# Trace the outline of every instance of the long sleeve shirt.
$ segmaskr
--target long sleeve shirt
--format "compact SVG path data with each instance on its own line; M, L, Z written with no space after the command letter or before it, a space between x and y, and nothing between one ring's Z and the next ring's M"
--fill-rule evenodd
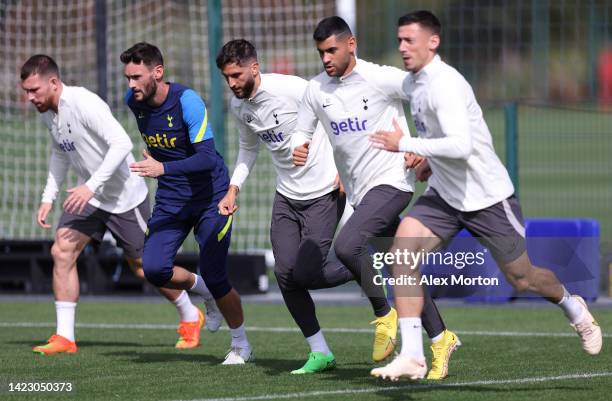
M428 181L429 186L435 189L445 201L455 209L463 211L474 211L483 209L510 197L515 191L507 171L494 151L491 135L480 108L470 85L459 72L441 60L439 56L435 56L433 60L409 80L406 93L410 100L412 115L419 138L404 136L400 142L400 151L413 152L428 159L433 174Z
M249 99L239 99L234 97L231 102L231 112L237 123L239 134L239 151L235 168L230 183L240 188L254 166L261 143L269 150L277 176L277 191L290 199L301 200L315 199L332 191L337 173L330 143L322 127L318 126L313 135L309 149L309 157L305 166L295 166L292 159L291 136L297 122L297 113L301 106L302 98L308 84L306 80L293 76L277 74L261 74L261 82L255 95Z
M129 164L135 161L131 153L133 144L121 124L115 119L106 103L95 94L84 88L63 85L57 112L50 110L42 114L42 118L48 128L51 139L51 152L48 177L41 201L53 203L70 167L75 170L79 184L85 184L95 194L89 202L92 206L113 213L123 213L139 205L147 197L147 189L144 179L130 172Z
M341 77L330 77L324 72L309 81L299 113L295 133L292 138L292 149L313 137L318 122L324 127L333 149L335 162L341 179L345 187L349 202L353 206L357 206L369 190L380 185L389 185L406 192L414 192L414 175L412 171L405 168L403 154L376 149L369 140L369 134L382 130L387 131L393 129L393 120L397 121L405 132L409 132L402 101L407 99L405 88L409 74L394 67L382 66L358 59L356 65L350 73Z

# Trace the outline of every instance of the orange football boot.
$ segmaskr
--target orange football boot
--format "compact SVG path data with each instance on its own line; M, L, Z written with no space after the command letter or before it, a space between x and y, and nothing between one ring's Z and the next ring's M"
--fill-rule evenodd
M62 336L57 334L53 334L48 340L47 344L39 346L33 348L33 352L43 355L53 355L59 353L77 353L77 346L75 342L73 342Z
M201 310L198 307L198 321L189 322L181 321L177 330L180 336L174 348L181 349L189 349L198 347L200 344L200 331L203 326L205 322L205 317Z

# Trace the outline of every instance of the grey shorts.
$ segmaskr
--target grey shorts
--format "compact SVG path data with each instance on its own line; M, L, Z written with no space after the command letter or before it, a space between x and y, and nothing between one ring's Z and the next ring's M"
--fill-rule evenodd
M273 206L270 233L271 241L276 263L277 270L290 271L299 263L308 263L308 270L320 270L331 246L337 226L343 214L345 203L345 195L336 190L317 198L310 200L294 200L286 197L276 191Z
M513 195L506 199L482 210L467 212L457 210L444 201L434 188L429 188L423 195L419 197L407 215L419 221L444 241L450 241L463 227L467 230L492 252L493 257L499 262L504 263L514 261L526 251L524 223L520 205L517 198Z
M73 214L64 211L61 217L58 225L58 229L64 227L72 229L84 234L93 239L101 241L105 232L108 229L116 240L118 245L124 250L124 254L127 258L134 259L142 257L144 243L145 233L147 229L147 221L151 214L148 195L143 202L135 208L123 213L115 214L99 209L87 204L81 214Z

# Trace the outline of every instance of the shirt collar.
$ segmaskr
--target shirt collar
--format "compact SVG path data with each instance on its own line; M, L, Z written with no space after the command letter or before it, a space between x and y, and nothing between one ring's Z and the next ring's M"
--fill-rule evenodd
M246 102L251 103L255 103L260 99L257 99L261 97L261 94L267 90L267 78L264 76L267 74L260 73L260 83L254 96L251 97L247 99L245 99Z
M415 79L418 80L422 78L425 78L430 77L439 69L442 64L442 60L438 54L436 54L432 60L420 71L416 74L415 75Z
M346 75L339 77L335 77L337 78L339 82L344 82L349 79L353 77L358 75L361 68L360 67L363 63L362 59L356 58L356 62L354 68Z
M59 98L58 105L58 111L57 113L51 109L47 112L51 113L51 115L55 117L59 115L60 109L69 105L70 104L71 94L71 87L62 82L62 91Z
M62 103L67 103L70 101L71 87L67 85L62 82L62 91L60 95L59 101L60 105Z

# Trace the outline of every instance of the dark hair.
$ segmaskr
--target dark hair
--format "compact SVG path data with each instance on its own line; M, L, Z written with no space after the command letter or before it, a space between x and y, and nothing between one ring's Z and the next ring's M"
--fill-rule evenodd
M257 53L253 44L245 39L235 39L226 43L219 52L216 58L216 64L219 69L223 69L225 65L234 63L241 66L244 61L257 60Z
M135 64L139 64L143 63L147 66L152 66L163 65L163 59L161 51L155 46L146 42L139 42L123 52L120 57L121 63L127 64L131 62Z
M20 75L22 81L33 75L37 74L42 75L56 75L59 79L60 75L58 66L54 60L49 56L41 54L38 54L31 57L25 62L21 68Z
M325 18L319 22L313 34L313 39L317 42L321 42L325 40L334 35L339 36L352 35L352 32L345 20L340 17L335 16Z
M441 24L438 18L434 14L429 11L425 10L421 10L412 12L402 16L398 20L398 25L399 27L410 24L417 23L423 28L430 30L434 34L440 36L442 29Z

